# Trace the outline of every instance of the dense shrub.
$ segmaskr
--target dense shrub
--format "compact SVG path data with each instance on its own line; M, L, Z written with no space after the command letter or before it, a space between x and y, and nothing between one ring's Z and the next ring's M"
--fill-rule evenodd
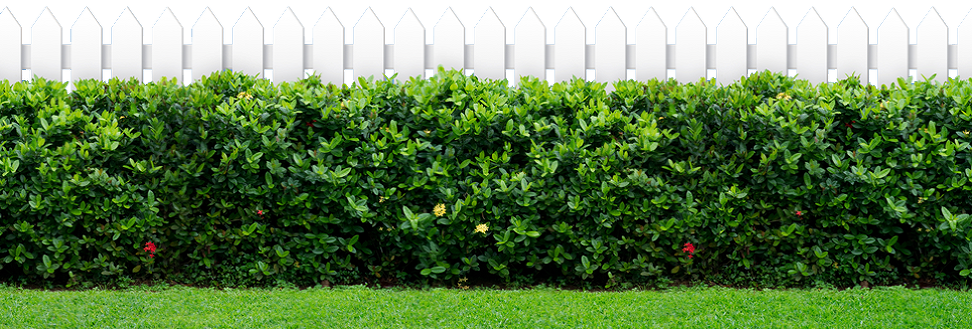
M260 284L279 279L305 285L327 280L334 282L448 280L479 274L533 284L554 276L570 282L616 283L663 279L700 279L732 285L775 285L889 283L927 279L941 283L964 281L972 268L969 219L971 183L972 81L949 80L945 85L901 80L893 86L862 86L855 77L820 86L765 71L724 87L703 79L696 83L618 81L609 95L602 84L577 79L551 86L535 78L524 78L516 88L441 68L436 76L402 83L360 79L354 87L325 85L316 77L281 85L231 72L218 73L182 88L170 81L142 84L134 80L82 81L68 94L64 84L38 79L0 87L0 281L100 282L122 276L219 285ZM148 241L158 246L154 254L143 248Z

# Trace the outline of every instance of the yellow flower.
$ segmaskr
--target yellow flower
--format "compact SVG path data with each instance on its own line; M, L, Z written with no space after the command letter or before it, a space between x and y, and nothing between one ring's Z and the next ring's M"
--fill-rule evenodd
M918 203L920 204L924 202L925 198L923 197L919 197L918 199Z
M483 233L485 234L488 230L488 226L485 224L479 224L474 231L474 232Z
M964 131L963 131L966 136L969 136L970 135L970 131L966 130Z
M430 130L427 129L423 131L426 133L424 134L429 135L431 133Z
M240 98L252 99L252 95L251 95L246 92L241 92L235 97Z
M776 99L779 99L783 98L787 99L791 99L791 97L785 93L779 93L776 97Z
M380 196L379 203L383 203L385 200L386 199L382 196Z
M459 279L459 282L466 282L468 279L464 277L464 278Z
M444 205L440 203L441 204L437 204L434 208L434 213L436 217L442 217L446 212L446 210Z

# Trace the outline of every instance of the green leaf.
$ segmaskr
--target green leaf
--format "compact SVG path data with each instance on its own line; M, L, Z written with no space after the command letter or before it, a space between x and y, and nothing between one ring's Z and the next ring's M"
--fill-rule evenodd
M430 271L437 274L442 273L446 271L446 268L441 266L438 266L431 268Z
M952 220L953 216L950 211L943 206L941 207L941 211L946 220Z
M244 229L243 234L245 236L252 234L256 229L259 225L258 223L252 223L249 227Z
M963 276L969 276L972 271L969 270L971 269L965 269L961 271L960 270L960 275Z
M879 179L886 177L890 172L891 169L889 168L885 168L887 169L882 170L876 174L876 178Z
M530 231L526 232L526 235L533 238L537 238L541 235L539 232L535 231Z
M421 275L426 276L430 275L432 272L432 270L430 269L424 269L420 271Z

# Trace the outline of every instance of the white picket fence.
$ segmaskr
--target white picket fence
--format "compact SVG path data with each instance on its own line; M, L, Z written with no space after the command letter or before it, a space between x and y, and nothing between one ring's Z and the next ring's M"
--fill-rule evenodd
M71 69L71 79L102 79L102 69L111 69L111 77L143 79L143 70L151 69L153 82L164 76L182 78L184 69L190 69L193 82L213 72L228 69L264 78L264 69L271 69L274 82L300 80L309 68L325 82L344 83L344 70L353 70L353 77L382 76L386 69L393 69L401 80L426 75L426 70L442 67L471 70L480 78L505 79L508 68L514 70L514 84L525 74L547 80L547 69L554 69L557 83L576 76L587 79L587 69L595 70L595 81L610 82L626 79L627 70L634 69L636 80L667 79L670 68L679 82L696 82L713 68L720 83L738 80L752 69L785 73L794 68L799 77L818 84L828 82L828 69L835 69L839 80L852 73L860 75L862 83L869 83L868 69L877 69L877 85L893 83L915 68L919 77L937 74L936 81L946 82L949 69L956 69L959 77L972 77L972 24L960 24L957 45L948 44L948 27L933 6L917 28L917 44L909 44L908 27L893 8L878 29L877 44L870 44L868 27L853 6L838 27L838 44L828 44L828 27L812 7L796 28L798 44L789 44L788 28L774 8L770 8L756 30L759 45L749 43L747 26L732 7L717 27L718 44L710 44L705 25L691 7L676 27L677 45L667 41L667 27L652 7L638 24L634 44L627 43L627 27L610 7L595 28L596 44L587 44L586 28L571 7L556 25L554 45L546 42L546 27L530 7L515 27L515 44L506 44L506 28L490 7L475 26L475 44L465 44L465 27L449 7L434 27L436 44L426 44L425 28L410 8L394 28L396 44L384 44L385 28L369 7L353 28L353 44L345 43L344 27L328 7L312 29L313 44L304 44L304 27L289 6L273 27L274 44L264 44L264 27L248 7L232 28L232 44L223 44L223 27L207 7L192 27L192 44L185 44L182 26L168 7L152 28L153 44L143 44L143 27L127 7L111 28L112 44L102 43L102 27L87 7L71 27L71 44L62 44L62 26L47 7L31 28L32 44L21 44L21 26L7 7L0 15L0 80L21 81L22 69L50 80L62 80L62 69Z

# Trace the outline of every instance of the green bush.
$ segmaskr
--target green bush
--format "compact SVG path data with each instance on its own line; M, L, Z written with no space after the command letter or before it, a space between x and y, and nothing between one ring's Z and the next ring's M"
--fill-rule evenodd
M862 86L856 77L819 86L765 71L724 87L703 79L696 83L618 81L609 95L602 84L577 80L551 85L535 78L523 78L517 87L440 68L437 76L400 83L360 79L352 88L322 84L318 77L278 85L233 72L220 72L182 88L170 81L142 84L135 80L79 81L71 94L63 84L36 78L33 83L0 83L0 281L103 282L124 276L216 285L258 285L278 280L297 283L378 281L385 282L448 281L472 275L497 276L508 282L538 283L550 279L606 284L692 278L734 285L875 284L924 281L944 284L966 280L972 267L972 232L969 228L972 112L972 81L949 80L946 85L900 80L893 86ZM154 254L143 248L150 241L158 247Z

